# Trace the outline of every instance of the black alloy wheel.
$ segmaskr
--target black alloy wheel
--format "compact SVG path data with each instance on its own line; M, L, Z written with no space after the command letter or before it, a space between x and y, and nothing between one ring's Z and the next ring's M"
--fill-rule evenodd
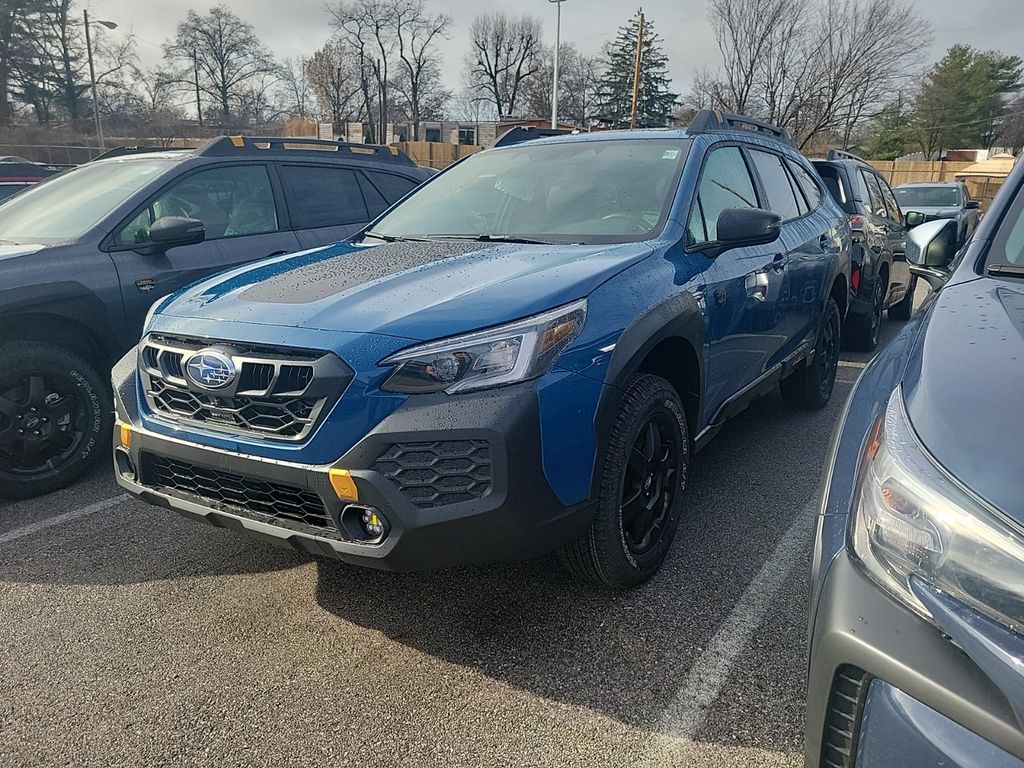
M27 498L64 487L89 467L109 438L112 418L108 390L90 365L75 355L45 344L9 343L0 346L0 496L10 498Z
M622 500L620 511L623 538L628 549L638 558L642 558L658 544L663 533L676 495L681 490L675 481L682 457L681 437L675 415L661 409L650 414L641 427L633 446L624 471Z
M813 358L809 363L802 364L789 376L780 382L780 389L784 400L790 405L807 410L819 410L825 407L831 398L838 370L842 324L838 306L835 300L830 297L826 302L823 318Z
M667 557L681 517L689 460L690 443L686 415L678 393L667 380L648 374L637 374L626 386L605 448L594 519L588 531L559 551L563 564L576 577L602 586L623 589L639 586L656 573Z

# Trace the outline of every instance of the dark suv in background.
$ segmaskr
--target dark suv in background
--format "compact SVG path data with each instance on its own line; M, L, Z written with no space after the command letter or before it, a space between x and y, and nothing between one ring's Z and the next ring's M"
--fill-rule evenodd
M106 442L111 424L109 370L116 359L137 342L145 315L155 300L212 273L255 260L325 245L347 238L432 174L391 148L301 139L252 139L235 136L218 138L195 150L114 150L97 160L44 181L0 205L0 497L27 497L61 488L83 472Z
M877 345L882 313L887 309L892 320L909 320L911 313L916 279L910 274L905 255L905 247L908 223L891 188L868 162L852 154L838 150L830 150L826 158L811 160L833 198L850 217L853 239L851 254L851 301L843 338L852 346L864 351L872 351Z

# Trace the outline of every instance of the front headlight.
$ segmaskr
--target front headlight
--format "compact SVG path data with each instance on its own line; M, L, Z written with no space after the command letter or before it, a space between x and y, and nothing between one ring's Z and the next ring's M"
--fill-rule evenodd
M911 578L946 593L1019 632L1024 621L1024 537L1019 529L995 510L960 486L928 455L915 434L905 412L902 389L895 390L866 447L852 524L852 549L867 573L892 595L926 618L931 617L911 589Z
M549 370L558 356L581 331L585 320L587 304L585 299L551 311L507 325L480 332L430 343L405 350L380 361L382 366L398 366L381 388L387 391L410 394L440 392L451 394L524 381L541 376Z

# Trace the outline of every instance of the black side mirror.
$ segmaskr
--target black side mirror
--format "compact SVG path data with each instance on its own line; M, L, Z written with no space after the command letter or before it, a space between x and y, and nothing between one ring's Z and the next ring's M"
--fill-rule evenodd
M966 201L965 205L965 209L971 210L975 210L980 209L981 205L979 200L975 200L971 199Z
M205 240L206 230L203 222L193 218L174 216L165 216L158 219L150 226L150 239L153 245L164 251L172 247L197 244Z
M779 238L781 227L781 217L777 214L766 210L754 208L732 208L721 211L717 223L717 244L719 252L738 247L771 243Z
M927 217L923 213L916 211L908 211L904 217L904 221L905 225L908 229L913 228L925 223Z
M948 266L955 256L956 222L952 219L940 219L919 225L908 233L906 247L906 256L911 272L927 281L937 291L950 276Z

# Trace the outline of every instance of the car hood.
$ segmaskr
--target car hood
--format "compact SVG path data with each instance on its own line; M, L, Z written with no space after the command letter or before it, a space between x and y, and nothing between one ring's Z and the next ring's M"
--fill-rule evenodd
M0 243L0 261L17 257L31 255L44 249L46 245L34 243L18 244L4 244Z
M1024 472L1024 316L1024 283L983 278L946 286L938 295L912 354L903 388L910 420L923 444L936 460L967 487L1024 525L1024 501L1019 490Z
M963 210L957 207L901 205L902 210L905 215L908 212L917 212L929 216L940 218L953 218L959 215Z
M611 276L653 253L650 244L592 245L543 245L497 244L457 241L399 242L373 246L342 244L258 263L209 279L185 290L159 310L160 317L180 317L348 332L366 332L419 340L438 338L522 318L587 295Z

